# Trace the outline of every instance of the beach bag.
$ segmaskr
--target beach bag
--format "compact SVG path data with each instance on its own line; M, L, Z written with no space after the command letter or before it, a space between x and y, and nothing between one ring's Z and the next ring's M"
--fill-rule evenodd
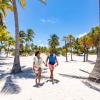
M49 55L48 59L49 57L49 64L54 65L56 60L56 58L55 54L50 54L52 55Z

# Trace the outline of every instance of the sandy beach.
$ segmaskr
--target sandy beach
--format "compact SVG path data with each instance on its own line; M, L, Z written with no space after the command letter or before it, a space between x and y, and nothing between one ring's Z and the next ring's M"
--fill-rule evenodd
M54 74L54 84L52 84L49 80L49 68L43 65L42 72L42 79L41 81L43 84L44 85L38 88L34 87L35 83L34 76L35 78L35 75L32 70L33 58L33 56L23 57L20 58L22 69L22 73L21 73L14 75L9 74L13 64L13 57L5 58L0 58L0 100L100 100L100 85L96 83L89 82L87 79L94 66L96 58L96 56L94 55L89 55L89 62L83 62L83 56L78 56L74 55L73 57L73 61L70 61L70 54L68 58L69 60L69 62L65 62L65 57L61 56L58 57L59 65L60 66L55 67ZM43 54L41 55L44 61L45 61L46 57L47 56Z

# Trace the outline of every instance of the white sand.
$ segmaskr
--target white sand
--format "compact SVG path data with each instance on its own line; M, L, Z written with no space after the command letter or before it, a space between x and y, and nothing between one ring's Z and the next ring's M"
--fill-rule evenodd
M49 78L49 70L47 67L43 66L43 70L41 83L42 82L44 82L44 85L39 88L34 87L35 82L33 77L34 75L31 70L32 65L32 61L33 57L32 56L28 57L21 57L21 64L23 72L19 74L14 76L7 74L10 70L12 68L13 58L8 58L5 60L0 60L0 63L11 63L9 64L0 65L0 74L1 72L0 81L0 91L2 91L0 94L0 100L100 100L100 85L90 82L89 82L84 78L86 78L90 75L87 73L90 73L94 66L94 63L92 62L83 62L83 56L76 56L74 55L73 57L74 61L65 62L65 57L62 56L58 57L59 65L59 66L55 68L54 74L55 82L58 82L53 85L52 84L51 82L47 82L47 81ZM94 56L89 56L89 60L95 61L96 60L96 56L92 55ZM46 56L42 54L42 57L45 61L46 57ZM70 59L70 54L69 56L69 61ZM11 78L8 77L11 76ZM3 70L4 72L2 72ZM3 73L3 75L1 74ZM15 94L16 93L18 94Z

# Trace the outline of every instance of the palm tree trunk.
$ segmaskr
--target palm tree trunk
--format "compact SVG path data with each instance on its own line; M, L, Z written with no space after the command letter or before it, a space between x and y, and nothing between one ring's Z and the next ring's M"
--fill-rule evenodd
M71 62L73 60L72 57L72 42L70 37L70 42L71 54Z
M1 12L0 15L0 25L3 26L3 20Z
M71 61L73 61L72 56L72 46L71 49Z
M98 56L98 45L96 48L96 53Z
M15 33L16 40L15 51L15 55L14 60L13 67L11 72L14 73L22 72L21 71L20 63L19 54L19 30L18 17L18 13L16 4L16 0L11 1L13 2L14 15L15 25L15 31L16 35Z
M88 61L88 48L86 48L86 61Z
M85 45L84 48L84 60L83 60L85 63Z
M89 76L89 79L95 81L96 80L100 80L100 44L98 48L98 53L96 63L92 71ZM99 43L100 43L100 42L99 41Z
M68 62L67 51L67 46L66 41L65 39L65 43L66 53L66 62Z
M7 53L6 57L8 57L9 51L9 47L10 47L9 45L7 49Z

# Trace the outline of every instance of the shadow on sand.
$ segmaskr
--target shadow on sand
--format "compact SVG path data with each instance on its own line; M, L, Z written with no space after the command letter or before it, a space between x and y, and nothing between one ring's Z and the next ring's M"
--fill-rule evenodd
M95 86L93 86L90 82L84 81L86 82L82 81L83 84L91 89L96 90L94 91L100 92L100 88L98 88Z
M21 73L13 74L11 74L15 77L13 78L25 78L27 79L30 78L28 79L33 78L31 79L35 78L35 73L33 72L31 67L23 69Z
M18 94L21 90L21 88L16 84L15 84L14 80L13 82L11 76L8 76L6 79L6 81L1 91L2 94Z
M45 79L46 79L46 84L48 82L52 82L50 79L50 77L44 76L42 74L42 78ZM54 83L58 84L60 81L57 79L52 80L54 81Z
M96 62L90 60L86 61L89 62L91 64L95 64Z
M78 69L81 71L85 73L90 74L90 73L82 69Z
M2 64L0 61L0 65L12 65L14 63L11 62L7 63L3 62Z
M88 79L88 77L79 76L73 75L63 74L59 73L59 75L62 75L60 76L70 78L81 79Z

